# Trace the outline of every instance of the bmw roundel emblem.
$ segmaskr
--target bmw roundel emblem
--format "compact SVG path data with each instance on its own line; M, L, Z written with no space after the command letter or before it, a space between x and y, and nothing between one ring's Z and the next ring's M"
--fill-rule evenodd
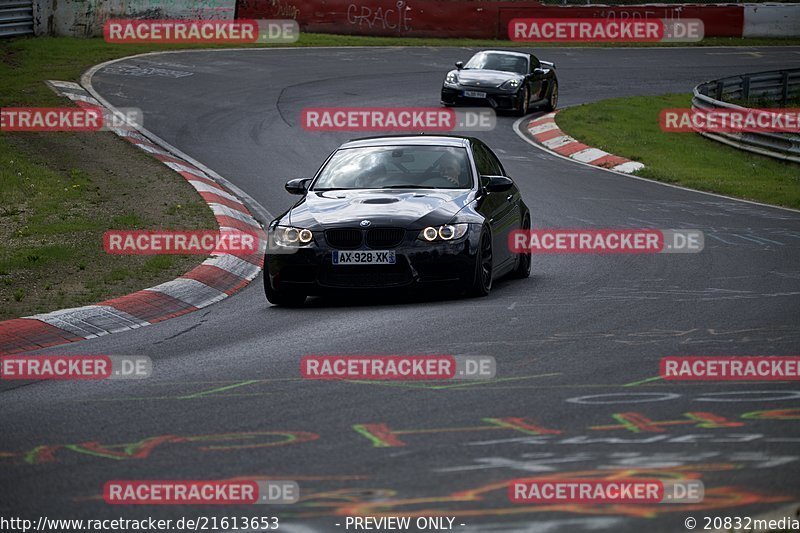
M367 219L360 221L360 226L365 228L370 226L371 225L371 221Z

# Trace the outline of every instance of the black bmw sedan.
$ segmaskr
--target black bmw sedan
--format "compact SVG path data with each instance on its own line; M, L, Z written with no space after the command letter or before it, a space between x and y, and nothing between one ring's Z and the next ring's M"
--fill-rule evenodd
M530 254L513 254L507 242L510 231L530 228L530 212L496 155L480 140L473 138L422 135L369 138L347 142L330 155L313 178L291 180L285 185L288 192L303 196L295 205L269 224L269 244L265 257L264 283L267 300L275 305L300 306L308 296L333 290L433 286L450 287L479 297L489 294L493 280L508 273L516 277L528 277L531 266Z
M540 60L532 54L519 52L489 50L476 53L465 65L460 61L455 64L456 68L447 73L441 91L441 103L447 106L461 105L480 106L490 106L495 109L515 112L521 115L527 114L532 107L540 107L548 111L554 110L558 103L558 81L554 63Z

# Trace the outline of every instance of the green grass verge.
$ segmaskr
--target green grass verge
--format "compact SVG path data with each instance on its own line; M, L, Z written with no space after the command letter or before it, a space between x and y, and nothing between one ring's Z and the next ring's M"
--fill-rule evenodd
M213 215L199 196L183 178L140 150L109 132L92 133L36 133L0 135L0 243L0 320L68 307L94 303L173 279L204 260L199 256L119 256L106 254L103 249L103 233L110 229L199 229L217 227Z
M696 133L668 133L661 130L659 124L659 112L665 108L691 108L691 97L687 95L665 95L656 97L619 98L568 108L559 113L556 118L559 127L569 135L588 145L602 149L610 153L641 162L647 166L635 174L643 177L730 196L800 209L800 165L780 161L739 150L705 138Z
M199 229L217 227L213 215L197 193L183 178L140 150L109 132L85 133L0 133L0 308L0 320L98 302L173 279L200 263L204 256L112 256L104 253L102 234L109 229ZM0 43L0 106L72 106L69 101L57 95L43 84L44 79L76 80L81 72L109 53L98 40L60 39L18 39Z

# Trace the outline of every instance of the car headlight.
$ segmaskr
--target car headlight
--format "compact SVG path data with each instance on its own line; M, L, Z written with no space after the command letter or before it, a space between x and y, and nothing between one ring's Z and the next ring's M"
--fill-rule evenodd
M313 232L308 229L285 226L278 226L273 229L272 234L275 244L279 246L292 247L296 247L305 246L313 242Z
M424 228L419 234L418 239L428 242L441 241L450 241L459 239L465 235L469 227L469 223L461 223L457 224L448 224L436 227L433 226Z
M458 82L458 78L456 74L453 72L449 72L446 77L445 81L445 85L448 86L457 86Z
M503 89L511 90L516 89L520 86L520 80L518 79L512 79L507 81L500 86L502 90Z

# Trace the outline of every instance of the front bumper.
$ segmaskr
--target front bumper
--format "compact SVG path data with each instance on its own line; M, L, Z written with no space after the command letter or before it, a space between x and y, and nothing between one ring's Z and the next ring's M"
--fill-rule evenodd
M456 88L442 87L441 94L441 102L446 105L478 107L484 107L488 106L498 110L514 111L519 110L519 99L516 92L511 92L494 88L466 88L462 87ZM478 91L486 93L486 97L480 98L468 97L464 96L464 91Z
M317 238L317 244L302 248L291 254L265 254L265 271L273 289L280 291L295 291L309 295L320 294L333 290L344 289L389 289L393 288L437 286L459 288L469 287L474 279L480 234L480 225L470 223L470 228L465 236L456 241L430 243L416 240L416 231L407 231L405 239L400 245L388 249L395 251L396 261L395 265L332 265L332 248ZM373 250L363 245L356 250L367 251Z

